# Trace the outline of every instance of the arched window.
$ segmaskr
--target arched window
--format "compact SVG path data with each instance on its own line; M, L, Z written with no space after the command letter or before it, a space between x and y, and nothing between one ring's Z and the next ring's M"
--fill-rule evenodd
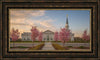
M47 40L49 40L49 34L47 37Z

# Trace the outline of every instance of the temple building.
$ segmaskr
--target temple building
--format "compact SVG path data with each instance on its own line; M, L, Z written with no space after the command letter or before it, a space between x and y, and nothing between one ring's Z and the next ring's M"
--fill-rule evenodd
M43 35L42 41L54 41L54 32L50 31L51 30L47 30L42 33ZM29 32L24 32L23 34L22 32L21 38L22 36L22 41L32 41L31 38L31 33ZM37 36L36 41L38 41L38 37Z
M50 31L51 30L47 30L43 32L43 36L42 41L55 41L54 38L54 32ZM22 36L22 41L32 41L31 38L31 32L26 32L22 33L21 38ZM67 16L65 28L67 29L65 30L70 30L69 27L68 20L68 16ZM74 35L71 31L70 33L70 40L73 41L74 41ZM36 40L38 41L37 37Z

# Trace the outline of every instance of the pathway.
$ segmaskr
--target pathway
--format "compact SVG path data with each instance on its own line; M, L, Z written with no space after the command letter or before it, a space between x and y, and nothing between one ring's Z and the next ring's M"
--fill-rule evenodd
M53 47L51 42L45 42L45 44L43 48L41 49L44 50L55 50L55 48Z

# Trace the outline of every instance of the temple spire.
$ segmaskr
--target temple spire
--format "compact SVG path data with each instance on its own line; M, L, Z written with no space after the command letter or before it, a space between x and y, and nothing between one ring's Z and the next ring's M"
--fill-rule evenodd
M65 28L68 29L69 29L68 20L68 16L67 14L66 23Z
M67 15L66 24L68 24L68 13Z

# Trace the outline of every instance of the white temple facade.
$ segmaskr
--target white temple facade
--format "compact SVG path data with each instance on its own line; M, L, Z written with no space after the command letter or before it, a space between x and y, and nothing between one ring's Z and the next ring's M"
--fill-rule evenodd
M47 31L43 32L43 37L42 41L54 41L54 32L53 32L49 30L45 30Z
M51 30L47 30L42 33L43 35L42 41L54 41L54 32L50 31ZM21 38L22 36L22 41L32 41L31 38L31 33L29 32L24 32L23 34L22 32ZM36 41L38 41L38 37L37 36Z
M55 41L54 38L54 32L50 31L51 30L47 30L42 33L43 35L42 41ZM22 36L22 41L32 41L31 38L31 32L26 32L22 33L21 38ZM65 28L67 29L65 30L70 30L69 27L68 20L68 16L67 16ZM71 31L70 33L70 40L73 41L74 41L74 35ZM37 36L36 41L38 41L38 37Z

